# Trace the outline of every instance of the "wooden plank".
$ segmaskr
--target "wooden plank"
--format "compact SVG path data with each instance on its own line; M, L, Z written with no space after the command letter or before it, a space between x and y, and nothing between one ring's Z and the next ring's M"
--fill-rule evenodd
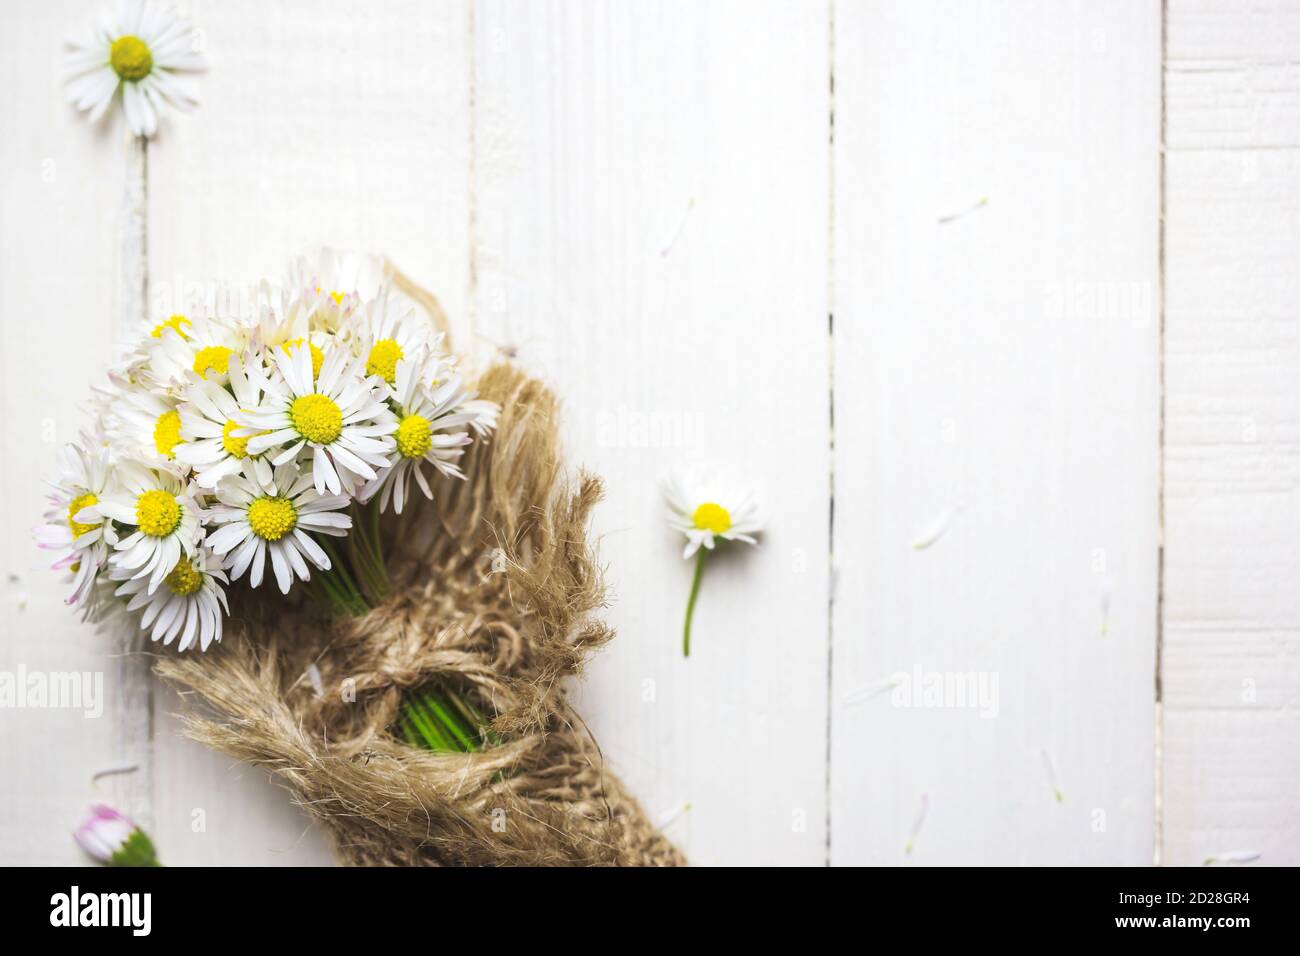
M819 864L825 861L828 429L827 400L828 25L824 7L776 1L643 4L484 2L475 6L476 332L487 347L516 351L562 394L570 464L588 466L606 478L608 497L595 516L614 601L607 615L620 633L577 689L579 708L600 740L605 757L697 864ZM696 616L692 657L682 659L679 633L692 570L663 522L656 478L673 465L711 462L759 480L773 522L760 550L730 555L709 567Z
M236 284L282 274L290 258L317 244L387 253L412 277L436 291L453 317L464 317L469 296L469 7L465 4L430 4L413 1L361 5L343 0L294 7L243 1L194 3L194 20L205 29L212 69L204 81L201 113L173 122L151 152L150 281L154 308L162 313L191 286L221 279ZM322 838L262 776L179 738L175 699L163 698L157 711L159 838L176 860L187 863L297 864L328 860ZM198 810L205 812L203 833L192 828Z
M4 599L0 604L0 671L11 680L23 674L40 681L62 671L91 675L83 687L99 698L96 717L74 708L0 708L0 779L6 781L0 825L0 859L9 864L71 864L85 861L70 836L90 802L105 801L148 821L147 701L126 692L135 669L118 653L120 634L97 632L63 604L68 588L48 567L53 553L36 550L30 532L45 510L46 480L57 477L56 451L89 423L81 407L112 359L120 321L129 300L121 266L127 160L133 148L124 124L111 117L95 128L61 98L61 40L89 15L83 3L62 1L22 5L9 12L8 28L26 37L0 65L8 93L0 107L9 134L0 139L0 181L3 185L0 339L4 443L15 453L0 473L5 569ZM95 772L126 764L141 766L138 772L91 783Z
M1300 732L1300 602L1294 579L1300 556L1300 513L1294 488L1300 471L1300 361L1295 346L1300 325L1300 283L1294 266L1300 256L1300 119L1292 58L1300 32L1300 5L1172 0L1168 12L1168 144L1166 181L1167 411L1165 624L1164 629L1164 861L1195 865L1226 854L1259 853L1264 864L1300 864L1300 752L1294 744Z
M1158 503L1158 257L1161 11L1157 2L877 3L835 5L835 590L831 814L832 862L889 864L1150 863L1153 857L1154 693ZM929 675L984 677L984 702L958 707L957 689L926 698Z

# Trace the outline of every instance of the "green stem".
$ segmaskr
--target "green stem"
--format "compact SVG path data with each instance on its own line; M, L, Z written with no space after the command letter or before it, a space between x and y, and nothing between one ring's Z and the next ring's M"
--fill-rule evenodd
M452 751L459 749L445 737L431 717L424 712L417 702L412 701L408 709L410 718L421 735L425 739L428 749L438 752L443 751Z
M349 614L353 613L353 606L347 595L342 593L331 572L325 571L318 571L311 579L309 583L313 588L316 595L323 595L335 611Z
M380 499L377 495L368 505L370 512L370 540L372 551L380 577L386 587L388 584L388 578L381 545L380 523L381 517Z
M318 543L330 558L332 565L332 570L338 574L337 584L348 600L355 614L364 614L370 608L348 572L346 564L342 559L337 550L324 538L319 538Z
M683 642L683 657L690 657L690 639L693 614L699 590L706 557L708 551L701 547L697 553L696 565L686 611Z
M425 700L426 705L433 712L458 743L460 749L466 752L473 752L478 749L474 744L467 731L451 712L433 695L426 695Z
M480 743L486 742L489 746L494 746L500 743L500 738L490 731L482 714L458 693L448 692L446 696L451 705L464 719L465 724L472 728L471 732L477 737Z
M351 534L345 540L345 551L352 566L363 596L376 604L381 600L376 587L372 571L367 558L367 549L359 539L359 534Z
M383 560L379 527L380 510L377 499L364 506L352 503L353 529L346 539L349 556L352 560L354 569L372 603L377 605L390 593L391 587Z

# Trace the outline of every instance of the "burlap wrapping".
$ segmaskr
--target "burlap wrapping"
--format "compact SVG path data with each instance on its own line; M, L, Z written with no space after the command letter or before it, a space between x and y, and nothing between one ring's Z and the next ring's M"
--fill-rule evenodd
M440 480L432 505L418 495L402 516L385 515L382 531L395 595L364 618L332 619L307 600L288 605L273 587L232 593L233 617L223 643L204 654L161 654L154 671L187 694L186 733L234 758L268 769L331 834L342 863L377 865L683 865L683 855L651 824L636 801L605 767L598 745L567 701L563 685L613 633L591 614L603 604L600 574L587 541L588 513L601 495L599 481L583 476L573 488L564 483L557 455L556 400L544 386L506 365L484 374L477 391L503 406L499 428L488 442L476 442L464 463L468 481ZM433 681L448 683L493 708L504 743L474 754L435 753L409 746L393 734L402 693Z

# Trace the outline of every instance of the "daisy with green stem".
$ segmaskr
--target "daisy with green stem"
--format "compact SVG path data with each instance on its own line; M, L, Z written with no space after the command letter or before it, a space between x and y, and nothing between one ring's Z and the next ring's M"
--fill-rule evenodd
M720 481L716 477L695 472L680 471L673 474L664 482L663 490L668 509L668 524L674 529L683 533L688 540L682 556L688 560L694 555L696 560L683 631L683 655L689 658L692 619L707 556L715 549L718 541L740 541L753 545L758 544L754 536L762 530L763 524L752 490Z

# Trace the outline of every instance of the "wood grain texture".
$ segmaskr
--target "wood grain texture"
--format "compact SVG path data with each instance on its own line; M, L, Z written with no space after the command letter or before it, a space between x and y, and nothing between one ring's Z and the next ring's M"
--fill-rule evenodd
M823 8L788 2L683 2L660 4L485 2L475 6L477 336L487 349L506 348L544 375L562 395L570 463L589 467L606 479L608 498L595 514L619 637L597 659L576 697L609 762L696 864L821 864L825 859L828 440L827 274L829 25ZM712 463L759 482L773 521L760 549L737 547L706 570L689 661L680 656L681 624L692 569L663 522L657 479L674 465Z
M1300 31L1300 6L1293 3L1172 2L1168 11L1168 143L1166 182L1166 339L1167 359L1166 564L1164 667L1164 859L1171 864L1197 864L1224 853L1259 852L1263 864L1300 864L1300 601L1295 579L1300 562L1300 349L1300 148L1300 124L1293 58Z
M887 864L1150 863L1153 855L1153 701L1158 493L1158 252L1161 10L1157 3L837 3L835 7L835 587L831 751L831 861ZM936 707L904 696L916 669L943 674L984 673L993 707ZM906 853L925 794L929 812ZM910 682L889 688L899 671Z
M61 41L85 16L84 3L63 1L19 6L6 12L6 26L16 34L41 40L18 44L0 65L7 92L0 109L8 134L0 139L0 178L4 206L0 219L0 343L2 424L7 463L0 471L0 495L5 579L0 604L0 671L8 675L89 674L92 693L98 678L102 691L99 717L88 718L82 709L0 708L0 863L71 864L85 861L70 836L90 802L106 800L149 820L147 744L139 728L147 725L148 701L132 695L130 677L139 671L119 654L119 635L95 631L62 604L68 588L48 567L55 555L36 549L30 532L45 510L46 479L57 476L56 450L87 423L79 407L91 382L100 381L118 340L128 295L123 286L124 183L132 144L124 125L111 118L95 128L62 100ZM92 783L92 775L109 767L145 763L141 771Z
M308 7L243 1L193 4L193 16L206 32L211 69L203 81L201 112L172 120L151 151L150 286L155 311L167 312L174 301L220 280L238 284L281 273L291 258L319 245L387 253L413 278L435 290L452 316L465 316L469 289L469 7L463 4L325 2ZM161 696L157 716L157 838L173 861L190 863L298 864L328 862L324 840L263 776L180 738L174 697ZM194 832L198 810L207 829Z

